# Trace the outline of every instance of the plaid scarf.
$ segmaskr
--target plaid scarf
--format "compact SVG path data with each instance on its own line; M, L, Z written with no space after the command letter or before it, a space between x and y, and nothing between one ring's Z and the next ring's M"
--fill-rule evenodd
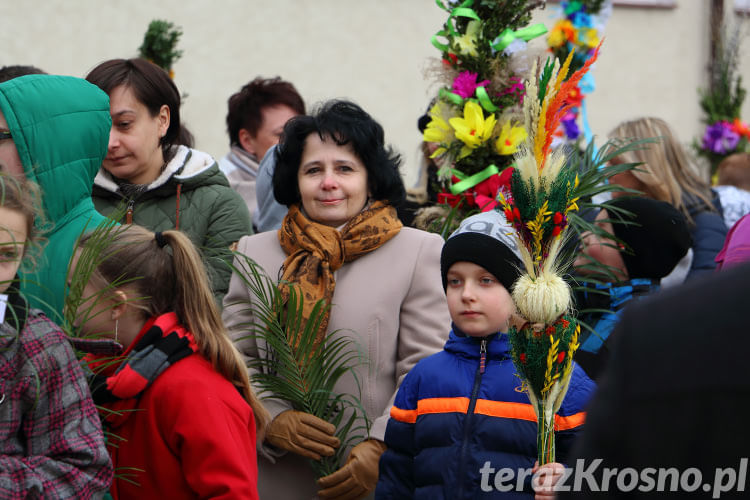
M180 324L177 316L173 311L148 320L134 342L123 354L120 363L113 363L113 358L88 357L89 365L95 374L90 380L91 393L96 405L109 405L116 402L117 411L135 407L138 398L159 375L176 362L196 352L198 347L192 334Z

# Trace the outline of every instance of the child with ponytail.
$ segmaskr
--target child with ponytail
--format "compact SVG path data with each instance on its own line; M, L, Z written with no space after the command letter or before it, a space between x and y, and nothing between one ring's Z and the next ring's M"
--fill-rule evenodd
M82 335L107 337L120 343L124 350L117 358L89 357L89 364L95 374L90 383L95 402L104 408L103 419L111 434L109 444L116 475L111 492L115 500L126 498L230 498L257 499L256 433L264 428L268 416L251 389L244 363L229 339L217 308L201 258L189 238L179 231L151 232L138 226L122 226L103 238L83 238L74 257L73 269L86 274L86 250L93 250L97 257L83 292L77 320Z

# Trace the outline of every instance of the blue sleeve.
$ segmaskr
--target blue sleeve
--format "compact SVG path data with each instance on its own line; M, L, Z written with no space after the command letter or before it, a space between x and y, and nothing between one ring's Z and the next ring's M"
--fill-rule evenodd
M726 226L722 217L719 213L704 211L693 216L695 224L691 231L691 235L693 239L693 260L687 279L690 279L713 271L716 267L715 258L723 247L727 232Z
M414 388L414 370L405 378L396 396L391 415L387 425L384 439L387 449L381 457L379 465L379 478L375 493L376 500L395 500L409 498L413 498L414 488L414 458L416 454L416 449L414 440L417 410L417 392Z
M256 194L258 205L256 212L253 215L253 222L258 232L262 232L280 229L282 221L288 210L286 206L282 205L276 201L273 190L272 179L276 164L276 154L277 146L273 146L267 152L259 165L259 170L256 182Z

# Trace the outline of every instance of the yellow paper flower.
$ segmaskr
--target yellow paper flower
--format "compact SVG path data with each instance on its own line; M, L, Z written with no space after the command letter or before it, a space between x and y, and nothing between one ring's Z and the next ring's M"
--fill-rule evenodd
M455 38L455 42L458 47L461 54L468 55L474 57L478 57L477 47L476 49L477 35L478 31L481 25L480 21L474 20L468 23L466 29L466 33L459 37Z
M492 135L496 122L495 114L491 114L485 120L482 108L475 102L471 101L467 101L464 107L464 116L451 118L449 122L455 131L455 136L464 143L458 158L459 160L471 154L472 150L477 148L489 139Z
M597 30L594 28L581 28L578 32L579 42L588 48L593 48L599 45L600 41Z
M510 121L507 121L502 127L500 134L495 144L498 154L503 155L511 155L516 152L519 144L526 139L527 133L524 127L520 126L512 126Z
M453 130L449 125L445 118L445 108L441 102L437 101L435 105L431 108L429 113L432 119L427 125L423 134L423 141L428 142L437 143L442 145L434 151L430 158L436 157L444 153L446 149L443 145L453 141Z
M558 22L549 33L548 40L549 47L555 48L560 47L568 41L575 43L577 35L577 30L570 21L566 19Z

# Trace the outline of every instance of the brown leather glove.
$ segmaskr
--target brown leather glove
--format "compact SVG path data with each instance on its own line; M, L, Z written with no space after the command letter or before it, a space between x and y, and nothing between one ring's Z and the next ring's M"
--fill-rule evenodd
M321 489L318 493L318 497L323 500L353 500L362 498L374 490L378 481L379 459L386 449L386 445L379 440L369 439L355 446L351 451L345 465L334 473L318 480L318 485Z
M320 460L322 456L332 456L340 444L339 439L334 436L336 430L335 426L319 418L307 413L293 410L288 410L279 414L269 425L265 440L272 445L311 459Z

